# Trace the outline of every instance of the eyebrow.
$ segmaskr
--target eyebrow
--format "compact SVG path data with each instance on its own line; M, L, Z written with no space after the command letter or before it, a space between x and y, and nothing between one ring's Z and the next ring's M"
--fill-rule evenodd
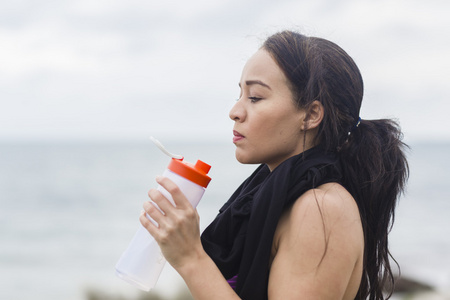
M263 82L259 80L248 80L244 83L248 86L257 84L267 88L270 90L271 90L270 86ZM241 87L241 85L239 82L239 87Z

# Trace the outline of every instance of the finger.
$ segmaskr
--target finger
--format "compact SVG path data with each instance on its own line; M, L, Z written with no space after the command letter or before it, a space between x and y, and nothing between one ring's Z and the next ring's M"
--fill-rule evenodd
M152 201L151 204L157 208L165 215L170 215L176 207L161 193L161 191L155 189L151 189L148 193L149 196Z
M139 220L142 226L155 238L157 237L158 231L159 228L148 219L145 211L142 211L140 215Z
M155 226L159 227L164 223L162 222L166 222L165 218L165 212L160 209L155 202L147 201L143 203L143 208L147 216L150 220Z
M176 206L176 207L183 208L191 206L190 202L188 201L186 197L176 184L171 180L169 178L165 177L158 176L156 179L156 182L163 187L166 191L170 193L173 199Z

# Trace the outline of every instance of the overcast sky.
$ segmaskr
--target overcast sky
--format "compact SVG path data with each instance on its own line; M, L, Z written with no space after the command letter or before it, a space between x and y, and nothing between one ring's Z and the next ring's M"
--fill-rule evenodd
M348 0L282 1L210 0L171 1L141 0L54 0L50 1L36 0L10 1L0 0L0 139L102 139L119 138L146 139L151 134L163 140L170 136L195 137L224 140L231 139L232 122L228 118L228 112L239 94L238 82L244 62L255 52L265 37L279 30L290 29L332 40L345 49L355 60L362 72L366 87L361 116L365 119L392 117L399 119L407 139L450 139L450 43L450 0Z

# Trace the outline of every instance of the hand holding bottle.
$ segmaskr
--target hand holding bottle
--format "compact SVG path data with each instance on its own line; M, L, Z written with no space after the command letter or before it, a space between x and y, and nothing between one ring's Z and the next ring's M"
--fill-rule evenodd
M196 210L174 182L168 178L164 177L157 177L157 183L165 189L171 196L175 205L173 205L158 189L153 189L149 191L149 196L153 202L148 201L144 203L144 213L142 213L140 219L141 223L149 232L158 243L166 260L176 269L196 255L202 248L200 238L199 221L199 217ZM159 225L157 226L148 219L146 213ZM159 209L153 204L154 203L158 204Z
M149 196L154 202L147 202L144 208L148 213L140 217L141 223L145 226L140 226L134 237L116 265L116 272L117 276L143 290L148 291L155 286L166 261L157 242L152 236L153 234L162 246L172 265L176 266L181 263L180 259L184 255L193 255L194 251L189 251L196 248L189 244L196 240L200 241L198 218L195 208L203 195L211 179L207 174L210 169L209 165L199 160L195 165L183 161L183 157L169 153L158 141L152 139L162 151L172 157L168 167L163 174L163 178L158 180L158 189L149 191ZM201 247L201 243L194 243L196 245Z

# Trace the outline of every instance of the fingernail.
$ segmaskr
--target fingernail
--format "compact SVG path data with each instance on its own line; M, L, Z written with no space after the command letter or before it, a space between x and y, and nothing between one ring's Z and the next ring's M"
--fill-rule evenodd
M156 177L156 181L159 183L162 179L163 177L159 175L157 176Z

